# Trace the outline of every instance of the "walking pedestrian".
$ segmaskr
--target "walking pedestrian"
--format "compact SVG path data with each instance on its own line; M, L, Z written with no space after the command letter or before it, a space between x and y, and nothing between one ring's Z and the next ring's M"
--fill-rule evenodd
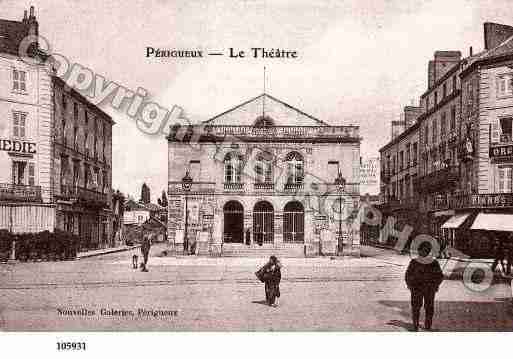
M505 266L504 262L505 254L504 247L502 241L501 241L495 237L494 261L492 264L491 268L492 272L495 272L499 263L500 263L503 273L507 272Z
M511 275L511 271L513 258L513 246L510 242L506 248L505 250L506 270L506 275Z
M441 236L437 236L435 237L437 242L438 242L440 250L438 257L441 259L446 259L447 257L447 255L445 251L446 249L447 243L443 235Z
M147 266L149 253L151 246L151 239L149 234L145 234L147 235L143 235L143 240L141 246L141 252L143 256L142 268L141 272L148 272Z
M419 327L420 311L423 305L425 310L425 320L424 322L426 330L431 330L433 320L435 296L443 279L443 273L437 260L430 255L431 249L431 244L427 242L422 242L418 250L419 257L411 260L407 269L405 276L406 283L411 293L411 300L412 318L414 331L418 331Z
M268 262L255 273L259 280L265 283L266 304L276 307L279 303L280 291L279 286L281 279L281 264L277 258L277 257L273 255L270 258Z

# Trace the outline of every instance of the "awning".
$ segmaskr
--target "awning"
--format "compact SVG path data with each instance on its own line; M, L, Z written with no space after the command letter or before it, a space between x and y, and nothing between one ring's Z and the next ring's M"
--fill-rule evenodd
M473 223L470 229L480 230L503 231L509 231L513 232L513 214L493 213L479 213Z
M464 223L466 219L470 216L471 213L460 213L462 214L457 214L448 219L441 227L442 228L449 228L453 229L457 228L462 224Z

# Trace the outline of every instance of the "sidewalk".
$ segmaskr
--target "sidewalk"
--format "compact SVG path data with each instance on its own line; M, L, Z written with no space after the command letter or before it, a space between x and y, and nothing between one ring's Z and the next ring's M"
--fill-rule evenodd
M136 249L140 247L140 245L129 246L123 245L123 246L93 250L84 252L79 252L77 255L77 259L87 258L92 257L108 254L127 251L134 249Z

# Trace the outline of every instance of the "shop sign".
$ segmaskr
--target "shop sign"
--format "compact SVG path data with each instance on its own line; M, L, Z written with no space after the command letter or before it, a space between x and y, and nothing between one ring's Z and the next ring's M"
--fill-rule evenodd
M30 154L36 154L36 143L14 140L4 139L0 139L0 150L3 151L19 153Z
M490 148L489 153L490 158L497 158L504 157L513 156L513 145L509 144L511 145L504 145L492 147Z

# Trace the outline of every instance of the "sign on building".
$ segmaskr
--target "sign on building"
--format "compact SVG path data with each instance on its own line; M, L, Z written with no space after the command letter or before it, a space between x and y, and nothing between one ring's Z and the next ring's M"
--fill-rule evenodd
M379 183L379 157L373 157L362 160L360 168L360 184L365 185L375 185Z

